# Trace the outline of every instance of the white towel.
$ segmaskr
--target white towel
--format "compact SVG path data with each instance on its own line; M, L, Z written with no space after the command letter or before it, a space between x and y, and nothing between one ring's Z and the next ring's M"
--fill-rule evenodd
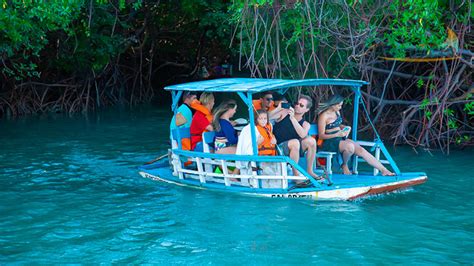
M236 152L237 155L253 155L251 131L250 125L246 125L241 131L237 145ZM264 175L276 175L281 172L279 163L265 163L265 162L260 165L263 168L262 173ZM252 166L256 166L256 162L242 161L236 161L236 167L240 169L240 173L246 175L252 175ZM282 180L262 180L262 188L282 188ZM242 185L249 185L253 187L257 187L258 183L258 179L242 179ZM256 138L258 139L261 135L255 126Z
M236 154L239 155L253 155L253 150L250 124L243 128L239 136L236 150ZM242 169L246 173L248 169L251 172L250 162L241 161L237 161L236 163L236 167L240 169L242 174ZM259 132L255 126L256 139L257 138L258 140L258 136L261 136Z

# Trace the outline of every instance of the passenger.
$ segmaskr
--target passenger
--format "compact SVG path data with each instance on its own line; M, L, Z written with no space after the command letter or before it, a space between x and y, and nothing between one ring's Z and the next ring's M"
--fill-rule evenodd
M272 126L269 122L269 117L267 112L263 110L258 110L255 119L255 123L257 130L257 135L258 155L262 156L273 156L277 155L276 149L276 145L277 141L272 131ZM281 176L281 163L261 162L260 167L262 168L261 175L274 176ZM282 180L268 179L262 179L262 188L282 188Z
M234 100L230 100L220 104L214 111L214 118L212 123L215 133L215 141L214 143L215 153L222 154L235 154L237 142L238 142L237 133L232 124L230 120L235 114L237 109L237 105Z
M260 133L257 138L258 152L259 155L276 155L276 145L277 141L272 131L272 125L268 121L268 113L263 110L258 110L256 116L256 120L255 124L258 131Z
M255 111L262 110L268 112L269 117L269 121L272 122L279 116L281 109L282 111L281 104L280 102L275 108L275 103L273 99L273 93L269 91L262 94L260 99L252 101Z
M196 99L196 94L193 92L189 92L187 91L183 93L183 104L177 109L177 113L173 117L170 124L170 132L177 128L186 128L190 127L193 115L193 110L190 106L192 102ZM185 138L187 139L182 139L182 150L191 150L190 138Z
M299 98L297 103L294 108L284 109L281 111L281 115L274 126L274 132L278 145L282 150L284 154L288 156L294 161L298 163L300 156L303 156L306 150L307 171L309 175L318 180L324 180L324 178L315 174L313 168L316 152L316 140L308 135L310 125L303 117L305 113L309 111L312 106L312 99L306 95L301 95ZM299 175L299 172L293 166L293 173L295 176Z
M191 138L191 150L202 152L203 151L202 134L205 131L212 131L213 129L211 124L212 120L212 115L211 111L214 105L215 99L212 93L204 92L200 95L199 101L195 100L191 103L191 107L197 111L193 116L190 128Z
M381 171L382 175L395 175L381 164L376 158L357 143L347 138L352 128L342 124L342 118L340 111L342 108L344 98L339 95L334 95L325 103L318 108L318 137L323 140L321 149L325 151L341 153L343 160L341 167L345 175L353 174L349 169L347 164L352 155L355 154L363 158L370 165Z

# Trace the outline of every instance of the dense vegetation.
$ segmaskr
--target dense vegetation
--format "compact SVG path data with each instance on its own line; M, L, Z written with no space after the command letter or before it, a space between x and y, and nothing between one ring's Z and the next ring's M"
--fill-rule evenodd
M364 93L364 100L383 135L399 143L408 143L415 146L449 148L450 143L465 146L474 144L474 121L473 53L474 39L471 25L474 14L471 1L453 0L362 1L358 0L285 0L200 1L124 1L91 0L87 1L12 1L2 0L0 10L0 56L1 60L0 117L43 112L78 112L115 104L134 104L151 100L154 95L164 95L160 87L166 84L207 77L205 67L218 62L229 54L236 68L248 71L255 77L324 78L350 78L367 80L371 83ZM325 99L331 90L316 90L311 93L318 99Z
M449 143L468 145L473 143L474 98L472 53L474 42L471 21L474 15L470 1L430 1L418 0L396 1L333 1L329 0L309 1L272 1L259 0L233 3L233 23L237 25L234 43L240 44L243 66L247 66L253 75L275 77L286 76L298 78L353 78L371 81L363 97L383 135L396 141L424 147L436 146L449 149ZM332 92L328 90L314 90L313 95L318 99L323 99Z
M226 5L207 1L109 1L100 0L82 1L64 1L3 1L0 10L0 55L1 60L0 117L43 112L79 112L115 104L133 104L150 101L164 84L195 78L198 74L201 57L209 55L211 50L215 54L226 54L230 29L226 25Z

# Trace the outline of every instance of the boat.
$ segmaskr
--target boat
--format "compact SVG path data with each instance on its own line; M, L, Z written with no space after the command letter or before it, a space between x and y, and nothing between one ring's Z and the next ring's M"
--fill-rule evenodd
M252 141L252 155L229 155L212 153L213 132L203 132L204 152L182 150L181 139L190 137L189 128L179 128L171 131L171 147L166 154L157 159L152 163L138 167L140 176L174 185L246 195L275 198L301 198L315 200L353 200L406 189L427 182L427 175L423 172L402 172L386 148L369 117L369 113L361 97L361 88L369 83L359 80L337 79L304 79L298 80L251 78L225 78L180 84L165 87L172 95L172 111L176 114L179 100L184 91L222 93L237 93L247 107L249 121L254 121L254 112L252 101L253 95L268 91L277 92L282 95L291 89L303 88L318 89L336 89L347 88L353 92L353 117L351 138L369 150L383 164L389 165L396 176L382 176L377 169L359 170L359 164L366 163L363 159L354 155L351 161L353 175L345 175L332 170L335 153L317 151L316 160L325 159L326 165L313 164L314 172L326 176L328 181L321 183L306 172L306 162L303 157L297 162L286 156L259 156L255 139L256 133L255 127L250 126ZM357 129L360 105L375 132L375 141L358 140ZM238 166L244 163L252 166L236 175L229 172L229 168ZM309 135L317 136L317 125L311 125ZM292 166L299 171L300 175L294 176L291 171ZM296 182L306 182L306 187L295 186ZM264 171L271 166L277 170L270 173Z

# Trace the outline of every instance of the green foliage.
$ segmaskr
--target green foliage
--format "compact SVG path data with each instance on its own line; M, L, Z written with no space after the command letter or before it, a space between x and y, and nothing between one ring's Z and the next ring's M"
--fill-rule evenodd
M467 112L468 115L474 115L474 101L469 101L471 102L465 103L463 110Z
M449 120L448 118L448 127L451 129L457 129L459 127L457 122L456 121L456 120L450 118Z
M427 106L431 103L430 100L425 98L426 99L423 99L420 105L419 109L423 110L426 109Z
M430 120L432 116L432 112L429 110L425 110L425 117L429 120Z
M119 28L124 34L133 25L122 22L116 15L124 16L143 7L143 0L137 0L128 2L124 0L113 2L106 0L94 0L93 2L80 0L38 1L9 1L3 0L0 9L0 57L4 66L1 71L5 76L20 80L40 76L39 68L44 69L39 63L46 64L48 69L62 72L77 73L95 71L99 71L119 54L125 51L127 35L117 34Z
M454 110L453 110L449 108L448 108L444 110L444 114L449 117L455 116L454 115Z
M384 38L387 45L391 48L390 52L396 57L405 57L407 49L425 50L428 54L431 48L440 48L446 37L446 32L443 20L444 19L442 10L439 6L437 0L409 0L405 1L392 1L389 8L393 15L392 19L388 22L389 31L384 34Z
M345 32L349 24L348 19L343 17L335 23L334 19L345 15L344 6L337 2L329 2L309 4L302 1L289 2L283 1L276 2L272 1L234 1L229 10L233 23L239 27L236 38L239 43L239 53L244 57L252 56L261 68L278 65L283 76L300 76L304 70L306 78L315 77L317 72L324 71L330 78L341 74L341 66L347 63L347 59L352 52L347 49L340 49L336 56L331 56L321 64L314 64L315 60L311 58L318 52L323 52L336 46L336 37L333 32L323 30L316 26L322 24L330 24L335 32ZM319 16L321 5L324 5L324 16ZM353 71L349 68L345 68L344 74L351 75L346 71ZM274 17L278 11L278 20ZM305 70L309 62L309 69Z
M77 20L70 25L70 38L60 39L59 44L60 53L51 62L51 67L55 67L62 71L83 73L87 73L92 70L98 72L112 60L116 56L124 51L125 45L125 37L119 34L112 34L112 30L116 19L113 13L110 12L108 4L103 4L97 1L93 5L93 13L92 17L89 8L83 7ZM132 26L124 23L120 23L121 29L127 29Z
M217 56L228 53L229 41L232 32L229 22L229 17L227 12L229 4L219 1L205 0L201 1L187 0L176 2L163 1L151 9L151 29L160 29L163 33L157 35L154 41L157 42L157 51L160 55L160 59L164 61L184 61L188 62L196 58L197 55L204 56L210 55Z
M49 42L48 37L49 32L60 30L64 30L66 34L72 34L68 29L72 21L77 18L82 1L54 1L50 2L36 1L3 1L0 14L0 27L2 30L0 33L0 55L5 66L1 71L6 75L14 78L18 80L28 77L38 76L40 74L36 70L37 65L32 60L39 57L40 53Z
M432 113L430 109L428 108L432 101L426 98L424 99L423 99L419 107L419 109L424 111L424 115L426 118L426 119L430 120L432 116Z
M471 138L471 136L465 135L461 136L457 136L455 141L457 145L458 144L459 145L463 143L467 143L470 142Z
M453 129L457 129L459 126L456 120L455 115L455 111L449 108L446 108L443 112L446 117L447 115L448 119L448 128Z
M422 79L418 79L417 82L417 86L418 88L422 88L424 84L423 80Z
M352 98L348 97L344 99L344 105L352 105L353 101Z
M288 70L283 76L294 76L296 71L302 72L301 64L307 64L310 60L309 71L304 67L307 78L307 73L325 72L329 78L340 74L341 69L345 69L344 76L350 77L355 70L348 66L360 55L354 55L355 47L349 47L354 43L354 39L348 39L356 36L363 37L366 52L368 47L379 47L381 43L385 52L395 57L405 57L408 53L423 54L427 55L434 49L441 49L446 48L447 28L453 15L450 9L452 4L447 1L425 0L390 1L383 7L378 1L369 1L351 0L346 2L336 1L317 1L313 2L297 1L289 1L240 0L233 2L229 9L231 23L239 27L236 38L239 42L239 53L245 58L253 60L252 64L258 64L260 68L267 67L269 62L274 61L276 47L280 47L278 64L284 70ZM459 7L459 13L454 16L464 18L469 12L471 6L463 1L453 0ZM321 62L311 62L311 54L317 53L318 58ZM341 36L345 36L347 43L341 43ZM418 84L419 89L423 87L423 79ZM272 27L274 22L278 23L278 27ZM333 54L331 50L337 47L337 51ZM429 90L435 85L430 85ZM278 17L274 16L278 11Z

